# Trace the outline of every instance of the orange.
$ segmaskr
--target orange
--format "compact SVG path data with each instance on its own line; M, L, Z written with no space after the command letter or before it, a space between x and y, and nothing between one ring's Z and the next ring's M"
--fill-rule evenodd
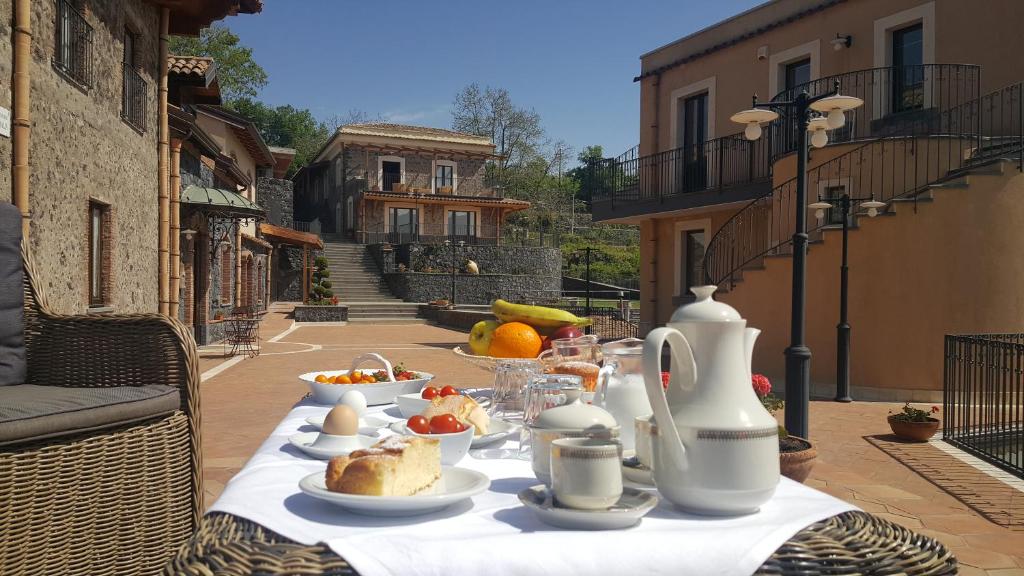
M358 382L362 377L362 373L359 371L353 371L349 374L349 378L353 381L351 382Z
M534 328L524 323L518 322L509 322L500 325L494 331L488 350L490 356L502 358L534 358L541 352L542 339Z
M376 379L374 376L370 375L367 375L363 376L362 381L365 383L376 383Z
M352 383L351 379L347 376L345 375L341 375L336 378L335 383L338 384L352 384Z
M315 381L318 383L326 383L328 382L328 378L323 374L319 374L315 377Z

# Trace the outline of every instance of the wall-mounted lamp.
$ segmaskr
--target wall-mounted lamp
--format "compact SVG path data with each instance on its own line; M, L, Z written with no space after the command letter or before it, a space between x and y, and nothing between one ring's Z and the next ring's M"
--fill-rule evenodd
M186 240L190 240L197 234L197 230L188 229L184 229L180 231L180 234L186 238Z
M844 35L837 33L836 38L830 41L835 51L840 51L851 46L852 44L852 35Z

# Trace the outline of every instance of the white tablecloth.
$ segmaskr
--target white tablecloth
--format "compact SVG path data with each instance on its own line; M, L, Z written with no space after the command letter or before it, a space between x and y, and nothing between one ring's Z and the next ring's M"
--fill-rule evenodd
M514 454L518 441L470 454L458 466L485 472L492 480L491 488L471 501L428 515L405 518L378 518L355 514L305 495L298 490L298 480L313 472L324 472L327 462L310 459L288 443L288 437L296 432L314 430L304 422L307 417L325 413L329 408L306 402L298 403L240 472L229 483L210 511L224 512L248 519L295 541L309 545L324 542L363 576L544 575L562 576L608 574L679 575L751 574L783 543L807 525L855 508L833 497L783 478L773 499L756 514L733 518L700 517L677 511L664 499L633 529L608 532L571 531L544 525L516 497L522 489L538 484L529 462L510 457L499 459L501 447ZM398 419L396 406L368 409Z

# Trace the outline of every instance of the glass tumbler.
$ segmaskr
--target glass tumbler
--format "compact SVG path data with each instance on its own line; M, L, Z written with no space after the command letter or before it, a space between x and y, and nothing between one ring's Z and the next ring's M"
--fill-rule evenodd
M523 416L524 391L532 379L543 373L542 365L534 359L506 359L500 361L496 367L494 380L492 401L489 411L489 416L513 422L522 420Z
M523 411L523 426L520 433L519 459L531 460L531 434L530 427L534 424L541 412L548 409L568 404L580 398L584 389L582 377L574 375L552 374L542 374L533 378L527 386L524 396Z

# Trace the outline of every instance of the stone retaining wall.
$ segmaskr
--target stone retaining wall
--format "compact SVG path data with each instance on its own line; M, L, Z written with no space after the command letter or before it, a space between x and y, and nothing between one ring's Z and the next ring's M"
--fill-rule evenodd
M343 305L323 306L300 306L294 307L294 320L297 322L343 322L348 320L348 307Z
M488 304L498 298L512 301L533 299L560 293L560 276L515 275L505 274L482 274L478 275L458 274L455 278L455 303L460 304ZM427 302L451 296L452 274L442 273L396 273L385 273L384 277L393 294L409 302Z

